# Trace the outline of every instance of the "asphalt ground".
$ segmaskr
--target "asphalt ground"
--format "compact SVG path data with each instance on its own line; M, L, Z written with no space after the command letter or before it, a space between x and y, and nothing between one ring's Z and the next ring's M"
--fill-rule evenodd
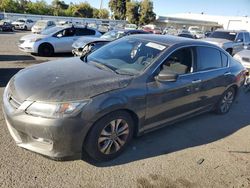
M110 188L131 187L145 187L149 188L158 187L240 187L250 187L250 93L245 93L241 92L231 110L228 114L222 116L209 113L163 128L135 139L121 156L111 162L101 163L94 163L84 157L80 159L61 162L51 160L42 156L18 147L15 144L7 129L1 108L0 110L0 187L6 188L11 187L51 187L55 188L60 187L70 188L85 187L106 187ZM71 54L60 54L50 58L37 57L19 51L16 44L19 38L28 32L21 32L9 33L0 33L0 95L2 96L4 89L9 79L21 69L31 65L54 59L67 58ZM1 96L0 102L2 105L2 98Z

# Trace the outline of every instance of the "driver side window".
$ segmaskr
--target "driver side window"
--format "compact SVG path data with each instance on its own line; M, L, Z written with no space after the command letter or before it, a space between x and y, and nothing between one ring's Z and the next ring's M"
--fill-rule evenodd
M161 68L162 69L171 71L180 75L189 73L193 71L193 61L194 57L193 48L189 47L187 48L183 48L176 51L171 54L164 62Z
M69 28L65 29L61 31L57 34L57 36L64 37L70 37L75 35L75 29L73 28Z

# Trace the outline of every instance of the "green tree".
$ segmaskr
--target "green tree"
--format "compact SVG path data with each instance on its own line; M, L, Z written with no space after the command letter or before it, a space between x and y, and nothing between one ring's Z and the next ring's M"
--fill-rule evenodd
M93 9L90 5L89 3L85 2L74 6L73 11L73 16L77 16L81 17L92 18L93 16Z
M153 2L150 0L142 0L141 4L140 5L140 17L139 21L140 25L148 24L154 22L156 18L156 14L153 11Z
M52 3L52 5L54 9L54 15L58 16L59 15L63 15L64 13L63 14L64 10L65 10L70 6L68 5L63 1L57 0L53 0Z
M126 18L126 3L131 1L129 0L110 0L109 2L109 6L111 10L112 14L112 16L114 19L118 19L125 20Z
M128 22L130 23L137 24L138 26L139 22L140 14L139 15L140 3L136 1L130 1L132 2L127 2L126 5L126 17Z
M1 11L9 12L20 13L19 5L17 1L13 0L0 0L0 11Z

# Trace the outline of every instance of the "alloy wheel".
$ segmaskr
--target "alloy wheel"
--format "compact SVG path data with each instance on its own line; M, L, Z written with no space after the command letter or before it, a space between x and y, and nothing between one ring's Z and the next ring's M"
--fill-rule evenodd
M233 102L234 98L234 92L230 90L230 91L227 92L224 96L221 102L220 109L221 107L221 112L225 113L228 112Z
M117 119L110 122L110 123L103 128L98 139L98 147L100 152L106 155L112 154L115 153L121 149L127 141L127 140L129 133L129 126L127 122L125 120L121 119Z

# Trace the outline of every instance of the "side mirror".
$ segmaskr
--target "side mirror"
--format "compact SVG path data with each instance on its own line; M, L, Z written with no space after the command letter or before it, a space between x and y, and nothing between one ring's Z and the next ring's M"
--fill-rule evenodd
M237 39L236 43L237 42L240 43L238 42L243 42L243 39Z
M177 80L178 76L178 74L169 70L164 70L164 69L158 74L159 75L155 77L155 79L161 82L175 82Z

